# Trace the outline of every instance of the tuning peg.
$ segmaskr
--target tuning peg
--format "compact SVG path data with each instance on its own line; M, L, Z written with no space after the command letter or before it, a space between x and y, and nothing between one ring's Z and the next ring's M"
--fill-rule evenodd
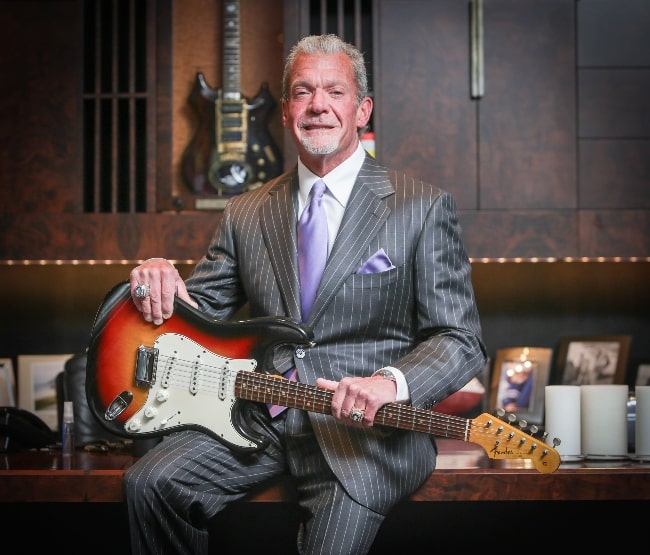
M511 413L509 413L507 419L510 424L514 423L514 422L517 418L515 414Z
M559 438L553 438L553 446L556 447L560 445L561 443L561 439Z
M503 408L500 407L496 409L496 414L501 420L506 413L506 412Z
M523 420L520 420L518 424L519 426L522 430L527 427L528 424L527 421L522 419Z
M530 434L532 435L536 434L539 430L538 426L532 424L529 430Z

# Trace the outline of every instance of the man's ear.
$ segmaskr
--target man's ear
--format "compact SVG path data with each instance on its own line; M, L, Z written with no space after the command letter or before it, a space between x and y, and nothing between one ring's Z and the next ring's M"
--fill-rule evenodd
M366 127L370 119L372 113L373 105L373 100L369 97L365 97L357 109L357 119L356 123L357 129L361 130Z

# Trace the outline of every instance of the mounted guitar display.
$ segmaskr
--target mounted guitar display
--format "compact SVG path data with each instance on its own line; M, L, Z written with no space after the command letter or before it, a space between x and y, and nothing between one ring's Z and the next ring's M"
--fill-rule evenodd
M203 73L197 73L195 85L188 99L198 116L199 127L182 156L182 171L184 179L194 193L220 198L197 203L197 208L223 208L229 197L257 187L263 182L280 174L283 170L281 153L266 127L268 116L276 104L269 91L268 84L263 83L257 96L251 101L242 95L240 88L240 25L238 0L223 0L223 59L222 88L218 90L212 89L206 82Z
M312 341L311 330L293 321L270 317L231 322L210 320L188 304L176 297L174 314L159 327L145 321L130 298L130 284L125 282L114 287L106 296L93 324L88 352L86 383L88 403L95 417L110 431L123 437L136 438L156 437L185 428L197 429L210 435L234 450L253 451L265 448L268 440L248 427L246 410L252 403L270 403L330 415L333 391L279 377L271 367L272 349L287 344L293 349L309 347ZM560 466L560 456L556 450L538 439L489 414L483 414L472 420L396 403L390 403L379 409L375 419L375 424L480 444L491 459L530 459L540 473L552 473Z

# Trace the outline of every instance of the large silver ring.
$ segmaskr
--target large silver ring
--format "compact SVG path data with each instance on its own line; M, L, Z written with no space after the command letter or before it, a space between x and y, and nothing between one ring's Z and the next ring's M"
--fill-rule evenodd
M357 422L357 423L362 421L364 417L364 410L363 410L356 408L352 408L350 412L349 416L352 421Z
M143 299L150 296L150 286L147 284L138 284L134 289L134 294L137 299Z

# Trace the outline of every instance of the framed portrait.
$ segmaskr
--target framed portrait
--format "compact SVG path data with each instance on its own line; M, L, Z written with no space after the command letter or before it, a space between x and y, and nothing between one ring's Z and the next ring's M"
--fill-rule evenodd
M620 335L604 335L602 336L579 336L562 338L558 348L557 363L558 384L569 385L625 384L626 370L631 336Z
M650 386L650 362L648 363L643 363L638 366L637 374L636 376L635 385L642 386Z
M494 363L490 393L492 411L502 409L508 413L515 414L519 420L525 420L531 424L542 424L544 415L544 396L545 386L548 385L552 358L552 349L539 347L511 347L497 350Z
M66 361L72 358L73 354L57 354L53 355L18 355L17 361L18 365L18 407L29 411L37 415L55 432L58 428L57 397L56 384L56 376L63 371Z
M14 373L12 360L9 358L0 358L0 406L11 407L16 407L16 382Z

